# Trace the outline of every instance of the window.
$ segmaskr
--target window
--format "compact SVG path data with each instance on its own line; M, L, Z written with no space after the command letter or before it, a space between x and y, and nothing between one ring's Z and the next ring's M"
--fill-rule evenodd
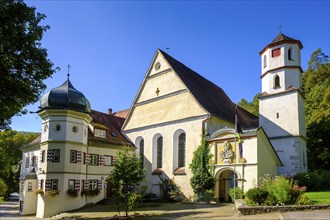
M279 118L279 113L277 112L276 114L276 118Z
M25 162L25 167L28 168L29 166L29 162L30 158L28 157L26 157Z
M184 133L180 134L179 138L178 153L178 167L185 167L185 157L186 141L186 135L187 134Z
M96 165L97 166L98 165L99 155L93 154L91 154L90 157L90 165Z
M55 149L53 150L54 154L54 157L53 162L60 162L60 150L59 149Z
M27 191L31 192L32 190L32 182L28 182L28 184Z
M70 150L70 163L76 163L76 161L77 151L74 150Z
M157 168L162 168L162 162L163 146L163 138L162 136L158 138L157 141Z
M46 180L45 189L46 191L53 190L58 190L58 179L48 179L50 180Z
M267 57L268 56L264 55L263 60L263 66L264 68L267 67Z
M61 127L61 125L60 124L56 124L55 126L55 130L58 131L60 131Z
M75 190L75 180L73 179L69 179L68 182L68 189L71 190Z
M276 88L280 87L280 78L277 74L274 78L274 88Z
M293 60L293 51L291 47L288 49L288 60Z
M31 159L31 166L33 167L37 167L38 161L38 157L37 156L33 156Z
M104 130L99 129L95 129L94 136L97 137L106 138L106 131Z
M42 163L45 162L45 150L42 150L41 153L41 161Z
M24 180L22 180L21 183L21 192L25 191L24 190Z
M272 57L277 57L281 55L281 48L277 48L277 49L272 50Z
M19 203L19 211L21 212L25 211L23 209L24 205L24 201L20 200Z
M144 165L144 140L142 139L139 144L139 155L141 162L143 168Z
M112 166L112 162L113 158L112 156L105 155L104 158L104 165L107 166Z
M89 190L94 190L98 188L98 180L89 180Z
M78 130L77 126L73 126L72 129L73 132L76 133L78 132Z
M86 154L87 153L83 152L83 164L86 164Z
M58 190L58 180L57 179L53 179L51 183L51 189L54 190Z
M42 191L44 187L44 179L41 179L40 181L40 185L39 187Z

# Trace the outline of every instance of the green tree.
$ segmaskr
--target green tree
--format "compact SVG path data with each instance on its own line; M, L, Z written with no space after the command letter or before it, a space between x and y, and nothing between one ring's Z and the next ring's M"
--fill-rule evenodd
M117 156L115 165L114 170L110 172L109 179L111 182L111 186L113 190L114 196L117 201L123 201L125 209L126 216L128 216L128 209L134 207L135 202L137 198L137 194L133 191L133 187L137 184L144 180L144 171L141 165L141 161L136 157L135 153L129 152L131 148L127 147L123 147L117 152Z
M41 93L46 87L43 81L54 73L57 69L53 69L53 63L47 57L47 50L41 46L41 42L43 34L49 27L48 25L42 26L38 24L47 17L44 14L38 13L34 7L29 7L21 0L1 0L0 3L0 109L0 129L8 129L11 122L11 118L17 114L25 114L27 111L23 109L26 105L34 103L38 100Z
M328 56L323 53L321 49L318 49L312 53L307 71L303 75L302 82L303 80L303 88L305 99L305 104L307 139L307 146L309 170L322 169L328 169L330 162L330 96L330 60Z
M0 131L0 177L6 185L7 189L5 193L5 199L8 198L10 193L13 192L18 191L19 183L18 179L20 172L19 162L21 161L22 155L20 148L21 147L29 143L39 135L35 133L20 133L16 131L8 130L6 131Z
M190 180L191 185L194 191L198 198L196 199L200 200L207 190L213 189L213 188L215 184L215 179L213 174L214 172L212 161L212 156L213 156L210 152L210 148L208 143L205 138L205 137L204 133L202 136L201 143L193 154L193 157L191 165L190 163L190 168L193 174L192 178Z
M249 102L243 98L237 103L237 105L243 108L253 114L257 116L259 115L259 99L260 93L257 93L254 97L252 101L250 102Z

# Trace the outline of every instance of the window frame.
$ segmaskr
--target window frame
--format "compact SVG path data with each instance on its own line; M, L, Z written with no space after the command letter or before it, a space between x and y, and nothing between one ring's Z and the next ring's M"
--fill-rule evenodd
M70 162L71 163L77 163L77 151L75 150L70 150L70 160L69 158Z
M45 161L45 150L42 150L41 153L41 163L44 163Z
M90 190L94 190L98 189L98 180L94 179L90 180L89 181L89 185L88 189ZM95 185L95 189L94 187Z
M98 163L99 159L99 155L97 154L90 154L90 160L89 165L98 166L99 165L99 161Z
M53 149L53 158L52 162L56 162L56 163L60 162L60 149Z
M280 77L277 73L274 77L274 89L280 88L281 87L280 84Z
M181 133L178 137L178 167L185 167L186 157L186 133L182 132L184 133ZM184 139L183 145L180 144L182 144L181 141L182 143L181 137L184 137L183 141ZM181 159L180 157L181 155Z
M27 186L27 190L28 192L32 192L33 191L33 187L32 182L28 182Z
M58 179L52 179L51 184L51 189L54 190L58 190Z
M73 179L68 179L68 190L75 190L75 180Z
M104 155L104 166L114 166L112 164L113 156L109 155ZM106 163L108 162L109 159L110 161L110 163Z
M156 156L157 164L156 168L158 169L163 167L163 137L161 136L157 138L156 143Z

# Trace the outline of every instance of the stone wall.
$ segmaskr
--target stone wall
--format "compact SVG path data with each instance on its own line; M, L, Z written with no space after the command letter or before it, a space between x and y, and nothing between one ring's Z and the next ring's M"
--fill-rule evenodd
M251 206L243 205L241 204L240 206L236 204L236 207L239 206L237 209L239 213L241 213L243 215L251 215L264 213L271 212L287 212L298 211L309 210L313 210L330 209L330 204L318 205L296 205L276 206Z

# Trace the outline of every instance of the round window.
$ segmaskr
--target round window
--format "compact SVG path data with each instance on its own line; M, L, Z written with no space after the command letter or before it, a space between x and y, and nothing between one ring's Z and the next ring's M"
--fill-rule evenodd
M43 128L45 129L43 129L45 133L46 132L48 128L48 125L46 123Z
M161 66L160 62L157 62L155 65L155 70L159 70Z
M78 130L79 129L75 126L74 127L73 125L72 130L75 134Z

